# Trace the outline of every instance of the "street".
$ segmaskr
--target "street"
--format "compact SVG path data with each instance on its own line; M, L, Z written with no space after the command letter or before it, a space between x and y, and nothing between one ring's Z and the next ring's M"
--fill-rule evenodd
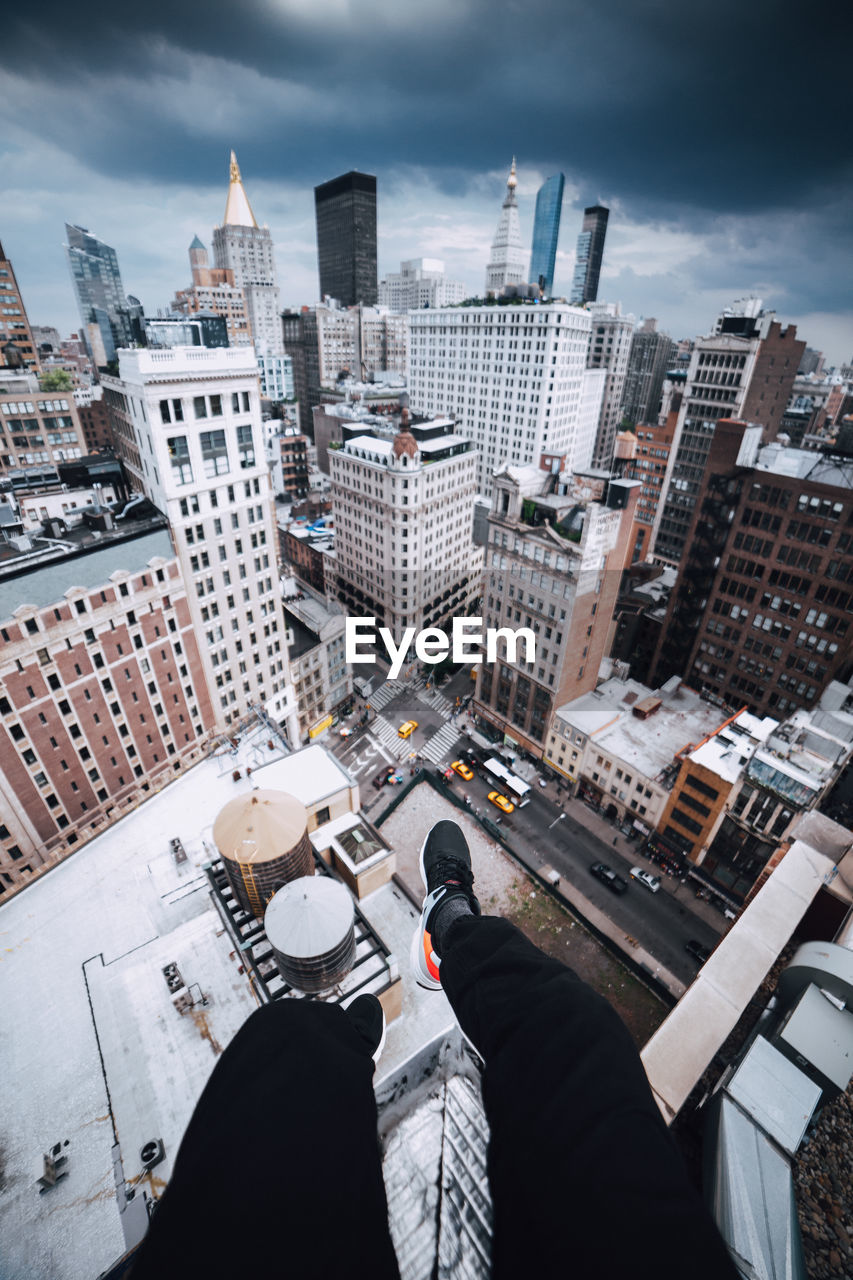
M562 890L571 901L573 886L612 921L624 935L627 953L635 940L685 984L691 982L700 966L683 948L689 938L713 948L723 931L724 920L697 901L689 883L664 875L612 828L613 836L606 839L604 819L590 811L583 802L558 795L553 781L543 790L534 779L526 805L505 816L486 799L494 783L476 774L469 783L454 774L450 786L460 798L468 797L473 809L499 823L508 843L522 864L536 871L548 865L560 873ZM372 782L379 772L397 764L405 782L416 756L421 764L447 767L470 742L463 730L469 722L464 711L454 716L456 698L465 699L473 688L467 669L457 674L437 692L425 686L423 680L385 683L367 700L375 717L365 730L330 745L362 787L362 806L369 818L381 812L393 797L393 786L374 789ZM616 895L588 871L594 862L605 862L630 885L624 895ZM632 865L660 874L661 888L656 894L628 876ZM409 719L419 722L408 741L398 737L397 728ZM476 750L479 760L487 753Z

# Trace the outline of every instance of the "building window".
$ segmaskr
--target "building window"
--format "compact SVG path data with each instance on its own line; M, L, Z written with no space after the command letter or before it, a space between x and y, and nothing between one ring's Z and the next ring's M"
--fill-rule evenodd
M251 425L237 426L238 457L240 468L245 469L252 467L255 463L252 429Z
M200 433L201 448L205 474L207 478L226 473L229 469L227 453L225 431L220 429L212 431Z
M168 438L167 442L171 464L173 478L178 485L192 484L193 479L192 470L189 458L189 452L186 436Z

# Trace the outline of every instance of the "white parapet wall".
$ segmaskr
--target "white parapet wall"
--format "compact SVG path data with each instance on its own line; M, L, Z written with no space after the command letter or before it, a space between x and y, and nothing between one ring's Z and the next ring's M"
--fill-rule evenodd
M805 815L795 832L798 838L699 973L691 987L644 1047L641 1057L658 1105L667 1123L673 1121L710 1062L726 1040L822 886L831 886L834 894L853 903L853 833L816 813Z

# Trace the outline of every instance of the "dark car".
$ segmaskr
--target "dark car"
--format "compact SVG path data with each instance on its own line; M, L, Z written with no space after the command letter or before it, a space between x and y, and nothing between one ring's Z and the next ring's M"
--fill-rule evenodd
M377 789L381 789L387 782L390 776L393 776L394 770L390 770L386 767L373 778L372 785Z
M711 953L711 948L694 939L690 939L684 945L684 950L702 964L707 961Z
M614 872L607 864L599 863L595 863L590 866L590 872L610 888L614 892L618 894L622 894L626 892L628 885L627 881Z

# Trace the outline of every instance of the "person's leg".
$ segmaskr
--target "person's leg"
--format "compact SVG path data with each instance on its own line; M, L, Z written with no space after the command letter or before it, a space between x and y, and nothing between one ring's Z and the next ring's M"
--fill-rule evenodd
M156 1208L132 1272L133 1280L163 1280L170 1277L231 1280L250 1271L266 1276L298 1276L300 1280L325 1280L338 1276L368 1280L398 1280L399 1272L388 1228L386 1199L376 1127L376 1105L372 1082L374 1059L382 1030L350 1016L340 1006L286 998L262 1007L249 1018L217 1063L197 1105L178 1152L168 1187Z
M677 1280L736 1276L715 1226L691 1184L656 1105L630 1034L608 1002L559 962L544 955L508 921L493 917L480 918L468 908L474 895L469 856L448 824L438 824L422 858L428 892L422 924L431 942L432 964L440 980L419 982L443 987L462 1029L484 1058L483 1098L491 1133L488 1162L494 1212L493 1277L571 1275L585 1277ZM428 872L439 868L448 888L443 896Z

